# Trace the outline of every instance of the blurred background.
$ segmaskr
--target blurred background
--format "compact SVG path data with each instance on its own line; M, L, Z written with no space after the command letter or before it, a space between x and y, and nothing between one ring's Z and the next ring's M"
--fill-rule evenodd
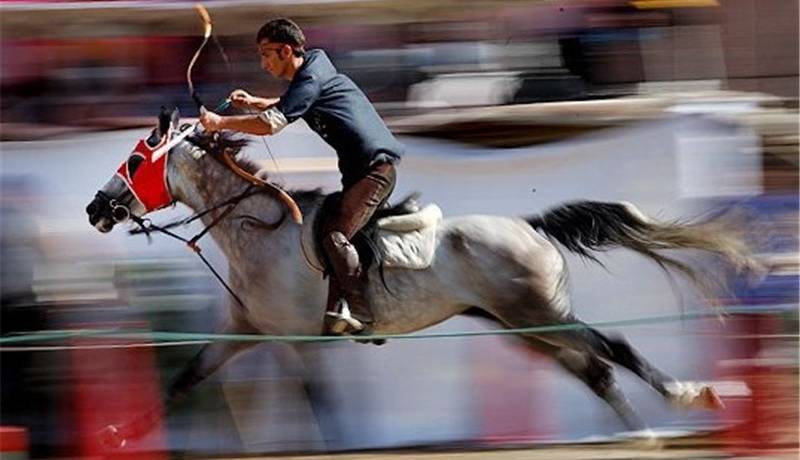
M294 18L306 33L310 48L324 48L340 70L357 82L407 148L395 197L421 190L423 202L437 202L448 216L469 213L530 215L569 199L628 200L658 218L690 217L733 206L749 215L746 233L770 271L758 284L734 279L735 292L714 300L750 311L717 320L688 320L617 328L656 366L679 378L715 382L728 408L718 413L677 412L628 374L620 373L623 388L651 426L676 446L699 446L715 455L796 455L798 442L798 1L794 0L350 0L206 1L224 55L210 44L197 62L193 81L210 107L237 87L265 97L278 97L286 87L260 70L254 34L267 19L282 16ZM201 384L151 435L118 451L97 453L86 438L101 424L119 421L159 400L167 384L200 345L180 342L122 348L119 341L83 338L1 347L0 453L38 458L165 458L413 448L479 448L604 443L618 440L624 428L606 406L551 362L497 336L441 340L399 340L382 347L340 343L319 346L307 366L328 397L311 401L284 345L264 343ZM127 235L124 228L103 236L88 224L83 208L155 122L160 106L179 106L184 117L197 116L185 83L186 66L203 38L201 25L191 1L46 1L0 0L0 254L3 338L39 331L105 328L210 333L224 320L223 292L198 259L175 242ZM602 254L607 271L568 255L575 311L588 323L660 316L703 309L707 301L681 285L677 293L659 270L627 252ZM300 120L273 138L257 139L245 150L286 187L337 190L335 154ZM455 319L433 329L438 332L484 330L487 326L473 319ZM225 259L209 239L202 246L217 267L225 268ZM154 215L162 223L191 212L181 206Z

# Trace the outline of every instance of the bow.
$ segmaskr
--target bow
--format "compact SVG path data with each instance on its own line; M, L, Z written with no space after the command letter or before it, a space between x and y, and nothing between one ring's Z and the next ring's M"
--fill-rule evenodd
M228 152L223 152L222 156L225 164L236 174L248 182L263 189L270 195L285 205L294 220L297 224L302 224L303 217L298 205L288 193L278 187L263 180L243 170L233 159ZM201 112L205 110L204 106L197 93L191 78L194 65L202 51L212 34L212 23L211 18L206 8L200 4L196 4L195 6L204 24L204 37L203 41L196 51L188 66L186 76L189 89L192 98L195 102ZM221 51L221 45L217 44Z
M203 104L196 92L192 79L192 70L203 49L211 36L212 30L212 24L210 16L206 8L200 4L196 4L195 6L204 24L204 37L203 41L194 54L187 68L186 76L191 97L195 102L200 110L203 110Z

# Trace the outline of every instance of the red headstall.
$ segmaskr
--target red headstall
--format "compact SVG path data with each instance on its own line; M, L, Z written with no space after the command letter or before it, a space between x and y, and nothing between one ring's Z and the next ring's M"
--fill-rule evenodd
M157 146L151 148L144 140L140 140L128 159L119 166L117 174L126 184L135 197L145 208L149 212L171 205L173 201L169 188L167 177L167 166L168 152L154 159L154 152L167 143L171 135L167 134L162 139ZM131 159L134 155L142 158L134 171L130 171Z

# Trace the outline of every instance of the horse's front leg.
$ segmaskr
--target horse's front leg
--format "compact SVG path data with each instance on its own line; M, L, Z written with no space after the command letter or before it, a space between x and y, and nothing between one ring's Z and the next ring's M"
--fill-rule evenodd
M141 413L131 420L126 422L110 425L101 430L101 442L107 446L122 447L130 440L134 440L142 437L151 431L161 420L163 415L167 413L197 385L212 374L233 357L239 353L259 343L254 341L221 341L204 345L201 349L178 374L169 385L163 405L158 404ZM252 334L259 332L248 325L240 323L230 323L220 330L219 334Z

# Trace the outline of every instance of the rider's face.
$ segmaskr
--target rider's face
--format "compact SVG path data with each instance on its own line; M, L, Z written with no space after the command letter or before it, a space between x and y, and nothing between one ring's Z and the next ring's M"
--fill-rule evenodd
M261 57L260 63L262 68L276 78L286 78L287 72L292 55L291 47L287 44L273 43L264 40L259 43L259 53Z

